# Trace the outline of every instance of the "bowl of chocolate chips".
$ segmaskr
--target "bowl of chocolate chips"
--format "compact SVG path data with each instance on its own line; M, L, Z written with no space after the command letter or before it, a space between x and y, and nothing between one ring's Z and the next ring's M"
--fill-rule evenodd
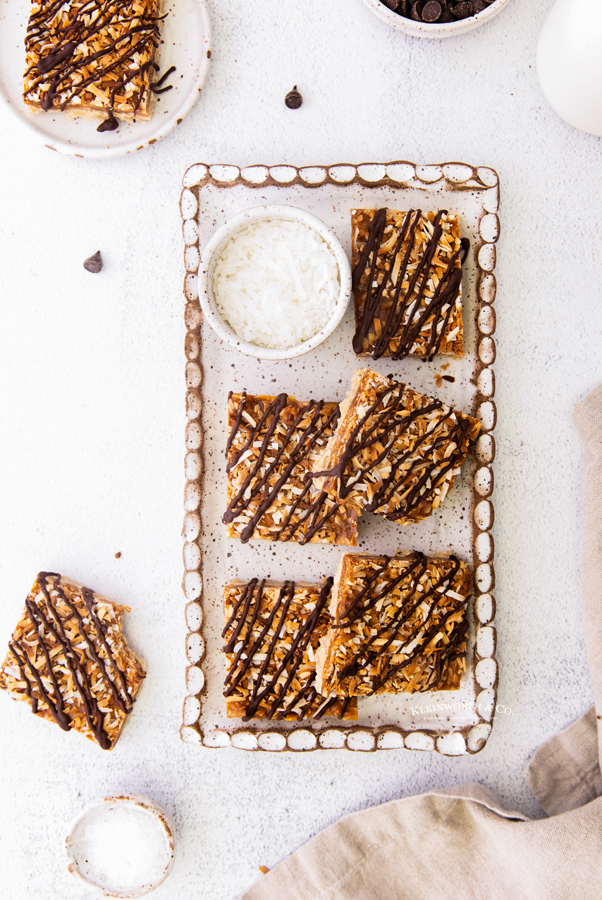
M363 0L370 10L394 29L413 36L440 39L467 32L473 30L493 18L510 0Z

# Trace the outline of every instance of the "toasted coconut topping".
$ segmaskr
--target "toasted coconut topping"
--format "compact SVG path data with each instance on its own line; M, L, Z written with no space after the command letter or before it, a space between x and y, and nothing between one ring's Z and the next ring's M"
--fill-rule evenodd
M357 703L352 700L327 699L319 694L315 685L315 652L330 623L327 607L332 581L331 577L322 585L297 584L291 581L279 584L254 579L247 583L230 583L224 588L224 609L226 624L222 634L226 641L224 649L229 667L224 684L228 717L241 717L245 721L255 718L302 720L334 716L340 719L357 719Z
M27 106L43 110L54 108L98 116L114 113L122 117L149 118L151 110L151 82L155 68L155 55L160 39L160 0L33 0L26 37L26 69L24 77L24 100Z
M338 404L319 401L301 402L284 394L277 396L255 396L244 394L229 394L228 415L230 434L227 445L228 508L222 520L228 525L228 534L245 542L252 538L276 541L318 542L356 545L357 515L353 507L335 501L306 476L320 456L333 432L339 413Z
M423 519L440 506L451 487L480 431L480 425L477 420L391 379L364 368L354 372L351 391L341 406L341 414L337 428L314 471L319 485L336 501L350 505L361 511L375 512L404 525Z
M460 355L463 351L462 299L461 288L461 259L463 248L457 218L444 210L424 215L420 209L401 212L381 208L352 210L352 256L356 327L353 348L357 355L371 355L376 359L386 355L396 359L415 354L429 360L438 353Z
M27 599L23 615L9 643L9 651L0 670L0 685L13 699L28 702L34 714L56 723L65 731L74 730L97 742L104 749L113 749L145 675L144 664L129 648L121 629L122 616L129 610L58 574L40 572Z
M457 689L464 668L468 627L466 608L472 585L471 575L466 565L455 557L428 558L419 552L407 557L345 555L335 582L331 604L334 625L321 642L317 657L318 687L326 696L354 696L401 692L418 692Z

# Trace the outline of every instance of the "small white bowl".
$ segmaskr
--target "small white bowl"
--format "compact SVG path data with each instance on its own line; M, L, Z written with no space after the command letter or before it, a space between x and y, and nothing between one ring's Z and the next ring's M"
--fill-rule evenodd
M337 327L344 315L351 295L351 268L349 260L340 242L332 230L319 219L310 213L297 208L283 205L265 205L246 210L228 220L214 235L203 252L199 272L199 297L204 316L221 339L244 354L263 359L282 360L294 358L311 351L321 344ZM266 348L240 338L219 313L213 293L213 276L216 263L225 244L239 231L256 222L270 219L282 219L298 222L315 230L330 248L338 266L340 286L340 293L332 316L320 330L310 338L298 345L282 349Z
M88 803L72 824L65 842L69 872L80 880L90 889L109 897L124 898L128 900L141 897L160 886L170 873L174 862L174 847L173 826L166 814L152 801L132 794L125 794ZM133 885L103 882L102 876L94 878L94 862L85 858L89 856L90 838L86 836L86 829L92 830L102 818L107 823L116 810L127 809L129 815L145 817L144 826L150 825L155 832L157 854L152 867L157 870L153 877L141 879L140 883Z
M412 36L434 39L442 39L472 31L491 19L500 12L510 0L496 0L488 7L481 12L473 16L448 23L426 23L406 18L389 9L381 0L363 0L366 6L378 17L394 29Z

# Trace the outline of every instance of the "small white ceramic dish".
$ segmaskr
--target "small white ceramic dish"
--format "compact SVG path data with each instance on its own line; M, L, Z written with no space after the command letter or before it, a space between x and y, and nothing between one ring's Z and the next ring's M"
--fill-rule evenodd
M96 129L101 119L80 117L74 118L55 110L37 113L29 113L22 100L25 54L24 43L30 4L6 2L0 4L0 97L9 111L48 149L79 157L98 158L116 157L147 147L169 134L183 119L193 107L206 80L211 58L211 29L206 0L164 0L164 11L167 15L162 27L158 78L172 66L177 68L165 85L172 84L172 89L156 97L152 118L147 121L121 122L117 131L99 133Z
M174 849L173 826L166 814L152 801L136 795L126 794L94 801L86 805L72 824L66 839L66 848L69 872L80 880L90 889L109 897L124 898L130 900L141 897L160 886L170 873L174 862ZM104 875L100 874L104 857L108 851L116 850L119 857L115 864L122 870L140 863L140 849L144 849L144 864L149 858L148 877L142 876L134 883L119 883L115 875L111 876L109 867ZM150 845L143 848L128 845L128 838L135 840L137 827L139 835L146 831ZM129 819L128 835L123 835L124 811ZM99 846L99 835L104 838L103 846ZM111 846L121 838L118 848Z
M412 36L435 39L441 39L465 33L474 30L489 21L500 12L510 0L496 0L488 7L481 12L474 16L448 23L426 23L406 18L392 11L380 0L363 0L366 6L379 18L396 30Z
M246 210L230 219L215 233L204 249L199 270L199 297L204 316L221 339L244 354L263 359L280 360L289 359L308 353L326 340L338 326L345 313L351 294L351 269L349 260L340 242L332 230L319 219L310 213L295 207L277 205L271 206L264 205ZM301 223L315 230L330 248L338 266L340 286L339 296L332 316L322 328L310 338L298 345L283 349L266 348L241 339L221 316L215 301L213 289L213 276L218 257L226 244L237 232L256 222L275 219L282 219Z

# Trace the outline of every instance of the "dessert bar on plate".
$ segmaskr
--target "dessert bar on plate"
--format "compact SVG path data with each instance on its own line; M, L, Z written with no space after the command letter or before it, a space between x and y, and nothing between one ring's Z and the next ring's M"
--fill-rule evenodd
M357 702L349 698L326 698L317 691L315 657L319 642L331 624L327 608L332 584L332 577L320 585L293 582L276 583L255 579L247 583L233 582L224 588L224 612L226 623L222 633L228 666L224 690L228 717L242 718L244 722L254 718L299 720L320 719L325 716L347 719L357 719Z
M423 213L420 209L401 212L385 208L352 210L352 257L356 331L353 340L353 349L357 355L372 355L375 360L383 356L399 359L411 355L431 359L439 353L457 355L463 352L462 293L461 257L465 255L457 216L445 210Z
M317 656L317 687L324 695L341 697L403 692L419 692L457 689L466 666L465 657L468 628L466 611L473 580L466 565L454 556L429 558L418 552L406 556L344 555L335 580L330 605L333 624L321 642Z
M357 165L274 166L194 165L185 173L181 204L186 269L185 284L187 420L185 445L184 592L186 599L186 689L180 737L191 744L265 751L307 750L343 747L356 751L404 747L453 755L479 752L490 734L497 684L493 543L493 463L495 452L495 277L499 190L497 175L492 169L456 163L427 166L398 161ZM467 601L466 669L457 688L415 693L404 691L360 696L356 722L329 718L295 720L228 717L226 708L223 598L224 584L235 579L245 585L259 575L276 583L317 584L336 573L343 555L354 548L336 543L264 540L240 541L223 522L229 478L224 461L224 449L236 414L234 405L226 418L227 395L261 398L271 404L282 391L300 399L302 406L321 399L342 404L359 361L352 347L355 325L351 311L322 346L295 361L257 361L224 344L203 319L198 296L199 258L217 229L236 214L263 204L285 204L313 213L332 229L352 256L351 210L421 210L426 219L444 209L457 218L461 236L471 243L462 267L463 353L440 353L429 363L424 352L398 361L389 356L366 361L385 383L410 384L419 404L435 394L442 406L460 413L472 440L481 426L474 450L463 463L454 459L437 494L431 482L424 505L403 512L427 517L414 521L400 543L400 528L383 515L358 515L366 509L359 488L344 499L328 496L357 515L357 553L379 557L394 556L401 546L420 550L429 559L452 553L474 572L475 595ZM318 473L334 466L311 459L311 469ZM437 506L452 477L456 480L441 506ZM440 433L453 453L451 434ZM368 476L365 488L377 489Z
M160 39L160 0L69 0L62 4L47 0L34 0L31 8L25 43L26 59L23 99L27 107L34 111L48 110L55 107L75 115L148 119L152 112L151 82L155 73L155 58Z
M355 545L357 536L357 513L352 507L332 499L311 479L306 478L331 437L339 415L339 404L320 401L301 402L283 393L276 396L255 396L244 393L229 394L228 402L227 479L227 509L223 519L228 528L228 535L245 542L252 538L276 541L319 542Z
M0 669L0 685L13 699L28 702L34 714L59 725L65 731L74 730L97 742L102 749L109 750L115 746L145 676L143 661L131 651L121 630L122 615L130 610L56 573L40 572L26 600L25 609L9 644L8 653Z
M335 431L317 464L318 484L336 501L354 506L358 511L374 512L405 525L424 519L440 506L458 474L468 453L475 443L480 430L479 422L434 398L418 393L402 383L368 369L359 369L354 372L351 389L341 406L341 414Z

